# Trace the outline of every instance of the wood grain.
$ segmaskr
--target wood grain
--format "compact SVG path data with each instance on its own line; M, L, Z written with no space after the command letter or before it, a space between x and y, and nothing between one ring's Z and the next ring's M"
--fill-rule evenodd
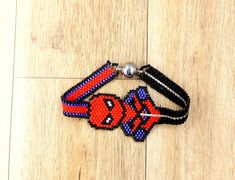
M185 88L189 93L191 97L191 106L190 115L187 123L181 126L171 126L165 125L155 128L148 138L147 143L147 180L154 179L229 179L235 179L234 168L235 170L235 146L234 142L235 128L235 115L234 111L235 105L235 40L235 2L231 0L223 1L217 1L211 0L207 1L195 0L186 1L172 0L151 0L149 6L149 30L148 55L149 63L155 66ZM154 100L161 102L162 106L169 106L170 102L159 96ZM175 105L170 106L177 108Z
M10 127L11 108L12 94L13 67L14 51L15 26L15 5L16 7L15 1L11 0L7 1L0 1L0 80L1 84L0 93L1 104L0 121L0 142L1 146L0 155L0 177L4 180L8 178L8 169L9 149Z
M63 116L59 98L62 93L77 82L79 80L31 79L15 79L12 129L10 173L10 179L48 179L109 179L144 179L145 173L145 143L135 143L132 138L126 137L120 128L113 131L96 130L89 125L85 119L67 118ZM139 82L132 80L116 80L103 88L98 92L105 92L116 93L122 97L127 93L126 88L130 89L138 86Z
M129 61L139 64L144 64L146 60L147 28L147 1L113 0L115 1L105 0L84 0L80 1L76 0L49 1L45 0L23 0L18 4L17 23L16 54L16 77L84 77L94 69L93 67L98 67L108 59L121 63Z
M141 1L119 0L99 0L95 1L89 0L48 1L44 0L22 0L18 2L16 11L16 1L10 0L6 2L0 2L0 81L3 85L0 89L0 97L2 101L0 117L0 175L1 179L19 180L44 179L102 179L132 179L136 180L169 179L204 179L208 180L235 179L235 110L235 93L235 0L147 0ZM73 85L102 65L107 58L122 64L131 60L139 66L150 63L187 90L191 98L191 107L188 121L182 126L161 125L154 127L144 143L135 143L130 137L126 137L120 128L113 131L105 131L92 129L85 119L66 118L62 113L60 102L60 95ZM139 80L116 80L102 88L99 92L114 93L122 97L131 89L144 84ZM150 93L157 105L170 107L175 109L180 108L153 90L149 88ZM14 50L15 52L15 72L13 72L14 62ZM13 87L13 105L11 104ZM10 139L10 125L11 123L11 141Z

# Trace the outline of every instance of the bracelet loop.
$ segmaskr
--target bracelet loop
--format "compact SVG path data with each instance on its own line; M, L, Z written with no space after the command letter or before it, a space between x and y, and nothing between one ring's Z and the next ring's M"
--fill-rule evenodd
M97 129L113 130L114 128L121 127L125 135L132 136L135 141L144 141L146 137L155 124L171 124L175 125L184 123L187 120L190 103L190 99L186 91L179 86L156 69L150 65L143 66L138 70L135 65L131 63L127 63L122 67L115 63L108 62L79 83L67 91L61 96L63 112L65 116L71 117L86 118L88 119L89 124ZM168 108L161 107L157 107L151 98L146 86L140 86L134 90L130 90L127 95L123 99L113 94L103 94L99 93L92 96L89 101L85 101L86 98L91 95L100 88L117 77L120 72L129 78L132 78L135 74L152 88L159 92L181 107L181 110L172 110Z

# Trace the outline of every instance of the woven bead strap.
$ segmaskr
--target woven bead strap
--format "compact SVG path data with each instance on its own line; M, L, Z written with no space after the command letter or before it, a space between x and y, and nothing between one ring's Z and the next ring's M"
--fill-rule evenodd
M63 94L61 98L62 102L63 112L65 116L73 117L88 118L89 116L89 102L85 101L84 100L84 99L92 94L107 83L114 79L118 74L113 67L112 67L110 62L108 62L105 64L82 81L74 86Z
M185 90L180 87L175 83L159 71L150 65L147 65L142 67L139 69L143 71L142 72L139 77L151 87L159 92L178 105L182 107L182 110L177 111L166 108L161 107L157 107L159 110L161 114L159 123L171 124L175 125L184 123L186 120L188 116L188 112L190 103L190 99L188 95Z
M114 128L121 127L125 135L130 136L136 141L143 141L155 124L161 124L165 123L174 125L183 123L187 119L190 101L189 97L185 91L180 87L156 69L149 65L141 67L138 74L141 79L153 88L183 108L177 111L166 108L156 106L150 96L146 86L139 86L138 88L129 91L126 96L122 99L114 94L103 94L99 93L94 95L86 102L85 99L107 83L114 79L119 73L117 69L118 64L114 64L109 61L82 81L67 91L61 96L63 112L65 116L83 118L87 118L90 125L97 129L113 130Z

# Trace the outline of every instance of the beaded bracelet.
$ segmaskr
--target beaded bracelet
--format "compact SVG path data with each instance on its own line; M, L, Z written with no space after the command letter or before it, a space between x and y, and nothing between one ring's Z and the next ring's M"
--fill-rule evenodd
M63 94L61 98L62 102L63 114L68 117L87 118L90 125L95 128L98 129L112 130L120 126L126 136L132 136L135 141L144 141L150 131L155 124L171 124L176 125L184 123L188 116L188 112L190 103L190 99L187 93L180 87L156 69L150 65L143 66L139 69L136 68L134 64L129 63L121 67L116 63L112 63L109 61L82 81L74 86ZM168 108L160 107L156 107L150 96L146 86L140 86L134 90L130 90L123 100L114 94L109 94L99 93L94 95L87 101L83 100L85 99L107 83L111 81L121 73L130 78L136 75L150 86L181 107L181 110L172 110Z

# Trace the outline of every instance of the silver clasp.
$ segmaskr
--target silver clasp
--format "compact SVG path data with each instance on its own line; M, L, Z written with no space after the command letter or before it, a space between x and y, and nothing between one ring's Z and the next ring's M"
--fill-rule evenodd
M135 64L131 63L127 63L122 66L116 66L116 70L117 72L121 72L125 77L130 78L135 77L133 76L138 75L142 73L142 71L138 69L137 68Z

